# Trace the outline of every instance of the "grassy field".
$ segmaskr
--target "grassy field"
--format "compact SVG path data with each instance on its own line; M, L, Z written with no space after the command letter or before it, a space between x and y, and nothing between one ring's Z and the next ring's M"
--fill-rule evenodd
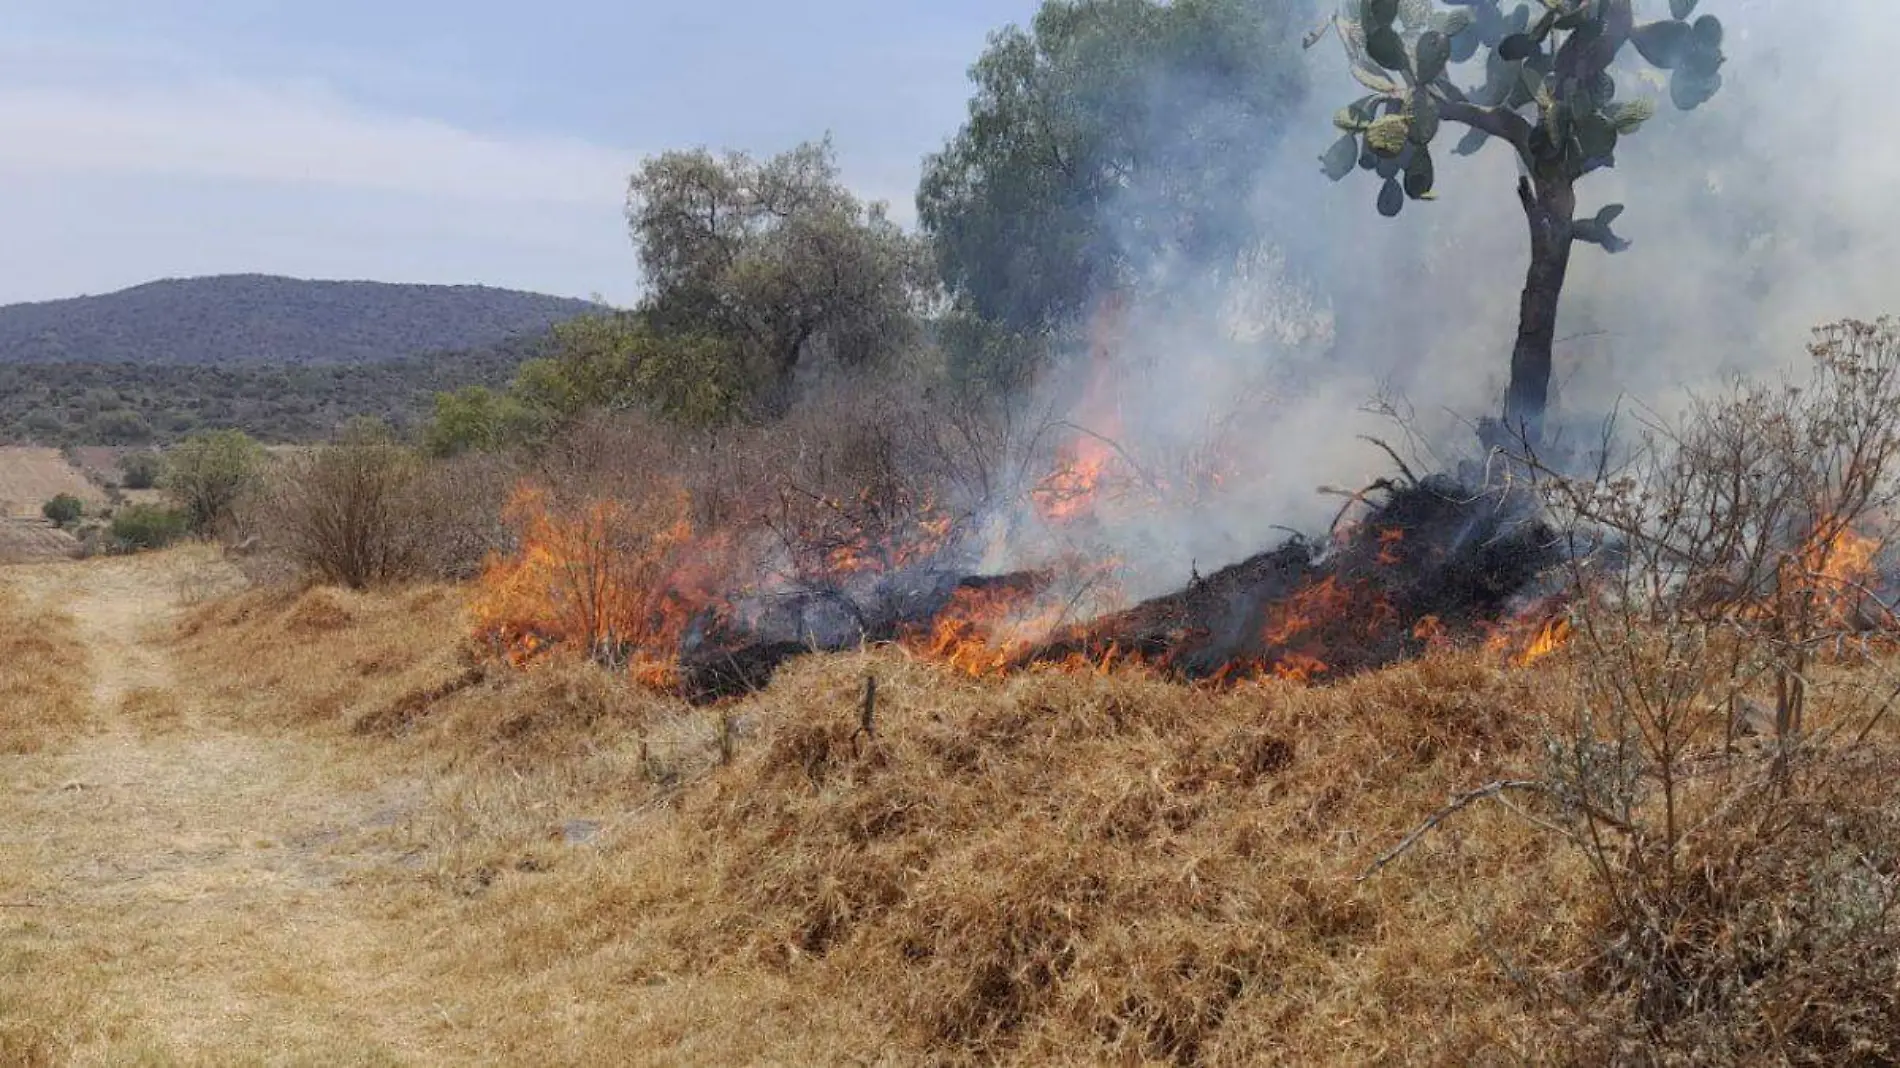
M9 1063L673 1063L1472 1064L1734 1059L1714 1040L1630 1037L1631 994L1606 977L1607 915L1584 858L1525 809L1476 805L1363 882L1379 856L1462 789L1539 770L1551 720L1573 700L1563 655L1526 670L1451 651L1327 689L1273 682L1216 692L1131 676L1051 673L972 682L892 650L812 658L789 667L765 694L715 710L691 709L585 665L555 661L529 673L480 667L463 649L463 590L435 585L369 595L323 588L246 590L211 552L190 549L155 556L0 570L0 610L39 629L3 685L8 784L0 816L0 1060ZM1893 748L1880 737L1841 778L1826 818L1873 836ZM1794 1033L1821 1013L1764 997L1754 1016ZM865 677L879 680L873 737L857 730Z

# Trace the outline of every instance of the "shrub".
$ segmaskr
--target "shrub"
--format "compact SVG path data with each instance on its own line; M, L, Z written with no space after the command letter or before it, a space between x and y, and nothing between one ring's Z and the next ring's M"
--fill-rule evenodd
M183 537L189 529L189 519L184 511L151 504L134 504L120 511L115 516L109 529L110 536L117 548L128 551L164 548Z
M228 522L239 501L259 485L265 456L260 446L240 430L225 430L194 435L171 451L165 483L167 494L183 513L191 530L209 535Z
M83 502L69 494L62 493L45 502L42 508L43 516L58 526L64 528L77 522L84 514Z
M286 464L272 491L272 521L289 555L305 572L324 581L356 588L412 577L421 570L421 543L407 515L420 471L418 458L379 428L352 426L340 443L295 457Z
M1595 998L1586 1031L1598 1045L1582 1061L1687 1057L1719 1062L1886 1063L1900 1051L1893 1041L1900 1003L1891 993L1900 958L1900 899L1890 877L1900 853L1900 824L1875 769L1893 757L1863 748L1900 688L1885 658L1865 655L1867 633L1894 627L1894 615L1867 586L1893 530L1887 516L1900 497L1900 323L1839 323L1816 332L1814 373L1806 383L1739 387L1673 425L1653 424L1628 463L1587 478L1546 478L1553 511L1571 534L1577 701L1555 724L1538 790L1554 803L1551 822L1587 861L1601 956L1580 972Z
M124 489L137 490L153 489L158 484L163 472L163 460L158 453L150 451L140 451L126 454L119 458L118 467L121 473L121 484Z

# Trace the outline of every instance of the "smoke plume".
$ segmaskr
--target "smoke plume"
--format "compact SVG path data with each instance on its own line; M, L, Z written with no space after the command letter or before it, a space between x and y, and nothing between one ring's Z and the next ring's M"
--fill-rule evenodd
M1436 201L1408 203L1396 220L1374 212L1377 184L1358 172L1335 185L1321 174L1317 158L1333 137L1332 112L1361 93L1331 37L1304 54L1314 89L1281 143L1264 148L1254 196L1233 204L1232 226L1259 239L1243 264L1185 262L1163 256L1145 264L1124 309L1045 381L1035 403L1105 441L1136 471L1129 489L1096 502L1103 521L1081 531L1048 529L1028 505L998 524L990 564L1018 564L1080 536L1119 555L1133 595L1164 589L1281 540L1280 528L1322 530L1342 503L1319 486L1359 488L1394 471L1392 459L1359 435L1378 435L1430 467L1476 450L1470 422L1497 409L1505 381L1529 243L1514 191L1519 165L1500 143L1466 159L1440 149ZM1634 245L1615 256L1582 244L1575 250L1558 330L1555 419L1568 434L1587 434L1615 407L1642 406L1665 414L1732 375L1799 371L1810 327L1841 317L1874 318L1900 305L1890 274L1900 235L1889 206L1900 186L1899 121L1874 101L1888 57L1900 53L1900 22L1877 0L1816 5L1758 0L1706 0L1699 8L1727 24L1725 88L1696 112L1676 112L1662 83L1620 78L1623 96L1657 96L1658 116L1619 147L1617 165L1579 183L1579 215L1616 201L1628 205L1617 230ZM1162 135L1152 154L1184 169L1200 166L1192 136ZM1139 187L1114 209L1120 219L1141 220ZM1195 79L1156 83L1157 94L1195 92ZM1366 408L1374 401L1395 402L1407 426ZM1659 17L1661 2L1639 3L1639 19ZM1455 75L1463 85L1480 79L1471 63ZM1191 486L1214 467L1213 485Z

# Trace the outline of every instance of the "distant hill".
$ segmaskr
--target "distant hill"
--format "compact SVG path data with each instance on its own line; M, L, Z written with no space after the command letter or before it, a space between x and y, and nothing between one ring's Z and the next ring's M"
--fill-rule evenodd
M266 364L279 366L361 364L493 346L510 338L543 333L551 325L600 309L584 301L481 286L450 286L302 280L262 275L235 275L153 282L112 294L0 307L0 365L65 363L232 367Z

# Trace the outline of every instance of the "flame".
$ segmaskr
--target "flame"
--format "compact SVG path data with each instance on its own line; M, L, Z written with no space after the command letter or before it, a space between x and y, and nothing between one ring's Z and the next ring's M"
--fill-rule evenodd
M1015 616L1023 610L1027 597L1021 590L1001 587L959 589L927 630L915 635L905 644L970 676L1002 675L1025 640L1014 639L1012 635L1029 630L1028 621L1013 622Z
M1398 550L1398 545L1404 541L1405 533L1401 528L1382 528L1379 533L1380 550L1375 561L1382 566L1397 566L1402 562Z
M1121 341L1125 312L1125 299L1117 292L1100 301L1090 318L1091 368L1088 382L1073 415L1079 427L1073 440L1058 448L1055 468L1030 492L1037 512L1048 523L1062 526L1092 515L1111 483L1124 482L1126 462L1109 443L1121 434L1123 423L1114 355Z
M1526 667L1552 654L1569 642L1572 635L1572 625L1568 617L1556 617L1544 623L1528 646L1513 658L1515 666Z
M1057 469L1041 481L1032 492L1038 513L1047 523L1066 524L1093 513L1115 456L1106 444L1094 437L1085 437L1060 451Z
M1548 610L1523 614L1513 621L1493 627L1485 645L1486 652L1505 660L1515 667L1528 667L1550 656L1569 643L1575 630L1567 615L1553 614Z
M622 665L637 679L660 687L673 679L675 651L695 616L715 601L728 573L721 564L721 540L696 537L689 520L688 500L684 492L665 493L641 507L623 501L593 500L567 514L550 507L546 489L524 481L513 494L503 516L519 531L519 548L513 555L490 557L471 607L477 633L508 663L523 668L557 645L569 645L601 661Z
M1856 620L1870 588L1878 582L1876 558L1882 546L1879 540L1844 526L1830 533L1819 531L1806 541L1798 555L1791 587L1798 591L1815 594L1824 617L1835 623L1845 625Z

